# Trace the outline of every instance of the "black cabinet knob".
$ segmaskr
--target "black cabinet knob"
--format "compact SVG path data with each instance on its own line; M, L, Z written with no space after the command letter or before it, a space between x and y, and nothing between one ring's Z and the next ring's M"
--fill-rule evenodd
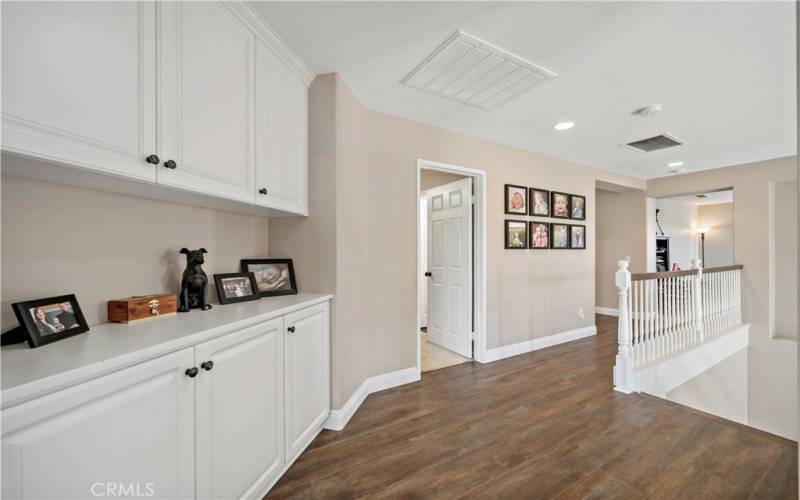
M259 193L263 195L266 195L268 192L266 188L261 188L260 190L259 188Z
M188 377L193 378L197 376L199 372L198 368L197 367L193 367L186 370L185 373Z
M152 165L157 165L160 161L159 157L154 154L150 154L146 159L147 163L154 164Z
M295 332L295 326L291 326L287 328L288 332L293 333Z
M214 364L213 361L209 360L204 362L200 365L204 370L209 371L213 368Z
M177 165L175 161L170 159L165 162L163 166L166 168L171 169L176 169Z
M430 272L425 272L424 276L427 277L431 277L432 275L432 273Z

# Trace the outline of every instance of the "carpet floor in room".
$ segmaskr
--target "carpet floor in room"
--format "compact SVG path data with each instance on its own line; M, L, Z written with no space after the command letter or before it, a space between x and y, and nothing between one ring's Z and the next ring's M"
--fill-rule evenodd
M424 373L472 361L472 359L460 355L431 342L427 338L427 333L421 332L421 354L422 372Z
M389 498L550 499L593 498L760 499L798 498L798 456L797 443L645 394L625 395L612 390L612 367L617 349L616 318L597 316L598 335L488 364L466 363L424 374L421 381L370 395L342 432L323 431L273 488L266 498Z

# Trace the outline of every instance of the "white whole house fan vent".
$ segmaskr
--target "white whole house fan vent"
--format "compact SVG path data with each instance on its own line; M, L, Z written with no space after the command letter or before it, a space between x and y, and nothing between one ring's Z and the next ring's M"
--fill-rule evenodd
M641 152L650 152L668 148L682 145L682 142L665 134L656 136L632 142L626 144L626 146Z
M486 110L492 109L527 91L537 84L556 77L556 74L522 59L463 32L457 31L399 83Z

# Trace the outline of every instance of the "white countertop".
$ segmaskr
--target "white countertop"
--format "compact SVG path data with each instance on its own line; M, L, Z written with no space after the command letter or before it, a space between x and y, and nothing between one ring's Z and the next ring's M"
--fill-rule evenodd
M332 295L300 293L302 294L263 298L259 300L225 305L214 304L213 309L207 311L193 310L167 317L152 319L133 324L104 324L92 326L88 332L33 349L24 343L1 347L0 358L2 404L4 408L69 385L182 349L300 309L330 300Z

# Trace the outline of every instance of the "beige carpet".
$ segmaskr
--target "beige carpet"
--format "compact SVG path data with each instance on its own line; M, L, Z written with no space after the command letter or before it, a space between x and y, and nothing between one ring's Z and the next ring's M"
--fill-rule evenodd
M427 372L471 361L472 360L432 343L427 341L427 335L421 331L421 350L422 372Z

